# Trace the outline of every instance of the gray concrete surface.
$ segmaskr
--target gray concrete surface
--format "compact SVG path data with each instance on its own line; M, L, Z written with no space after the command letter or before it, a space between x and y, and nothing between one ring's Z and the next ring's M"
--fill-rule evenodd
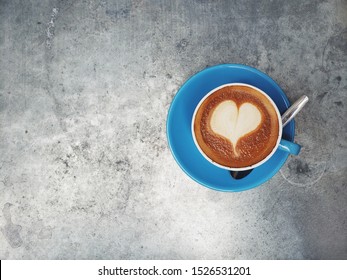
M205 1L144 1L79 0L74 1L40 0L20 1L0 0L0 259L347 259L346 119L347 63L347 1ZM272 180L260 187L243 193L220 193L202 187L187 177L174 161L167 145L165 127L168 108L180 85L191 75L207 66L221 63L241 63L256 67L272 76L285 91L291 101L306 93L311 101L297 119L296 141L304 146L299 157L291 157Z

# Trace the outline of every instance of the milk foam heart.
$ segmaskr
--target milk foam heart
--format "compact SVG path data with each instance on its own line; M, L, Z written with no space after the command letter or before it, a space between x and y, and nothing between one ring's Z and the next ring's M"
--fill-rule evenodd
M237 143L240 138L256 129L261 122L261 114L257 107L250 103L244 103L238 108L235 102L231 100L227 100L220 103L214 110L212 114L210 123L212 131L230 140L233 145L234 151Z
M206 158L210 159L214 163L227 168L239 168L250 167L260 162L273 152L278 140L280 131L280 118L279 114L271 100L266 94L255 88L244 84L227 84L216 89L206 95L197 108L194 114L192 122L192 132L198 147Z

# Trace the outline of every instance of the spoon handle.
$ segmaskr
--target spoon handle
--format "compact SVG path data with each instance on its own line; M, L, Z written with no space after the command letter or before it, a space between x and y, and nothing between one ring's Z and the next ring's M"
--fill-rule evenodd
M283 127L291 121L304 106L308 101L310 99L305 95L304 95L298 99L282 116L282 125Z

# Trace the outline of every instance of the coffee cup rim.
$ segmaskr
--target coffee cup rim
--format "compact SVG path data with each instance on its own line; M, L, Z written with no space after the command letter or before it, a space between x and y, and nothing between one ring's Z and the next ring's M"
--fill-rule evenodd
M262 90L252 85L244 83L228 83L219 86L213 89L206 94L199 102L195 108L192 119L191 126L191 131L194 143L201 155L203 155L209 162L218 167L224 169L231 171L244 171L248 170L253 169L263 164L270 159L277 150L282 137L282 131L283 129L282 124L281 115L276 104L271 98L271 97ZM270 153L262 160L250 166L245 167L233 168L222 165L214 161L205 154L200 147L196 139L194 129L194 125L196 114L201 105L204 101L208 97L215 92L220 89L227 86L245 86L256 90L266 97L275 109L278 120L279 127L277 139L276 144Z

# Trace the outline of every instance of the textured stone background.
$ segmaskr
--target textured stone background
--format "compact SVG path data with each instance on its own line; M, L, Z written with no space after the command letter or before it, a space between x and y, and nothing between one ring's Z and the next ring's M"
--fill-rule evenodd
M274 259L347 259L346 119L347 63L347 2L339 0L323 1L197 1L141 1L82 0L72 1L42 0L18 1L0 0L0 259ZM165 127L168 108L180 85L191 75L211 64L241 63L256 67L274 77L292 102L305 93L311 101L297 119L296 141L304 146L300 156L290 158L280 172L270 181L261 187L242 193L221 193L204 188L187 177L174 161L167 145Z

